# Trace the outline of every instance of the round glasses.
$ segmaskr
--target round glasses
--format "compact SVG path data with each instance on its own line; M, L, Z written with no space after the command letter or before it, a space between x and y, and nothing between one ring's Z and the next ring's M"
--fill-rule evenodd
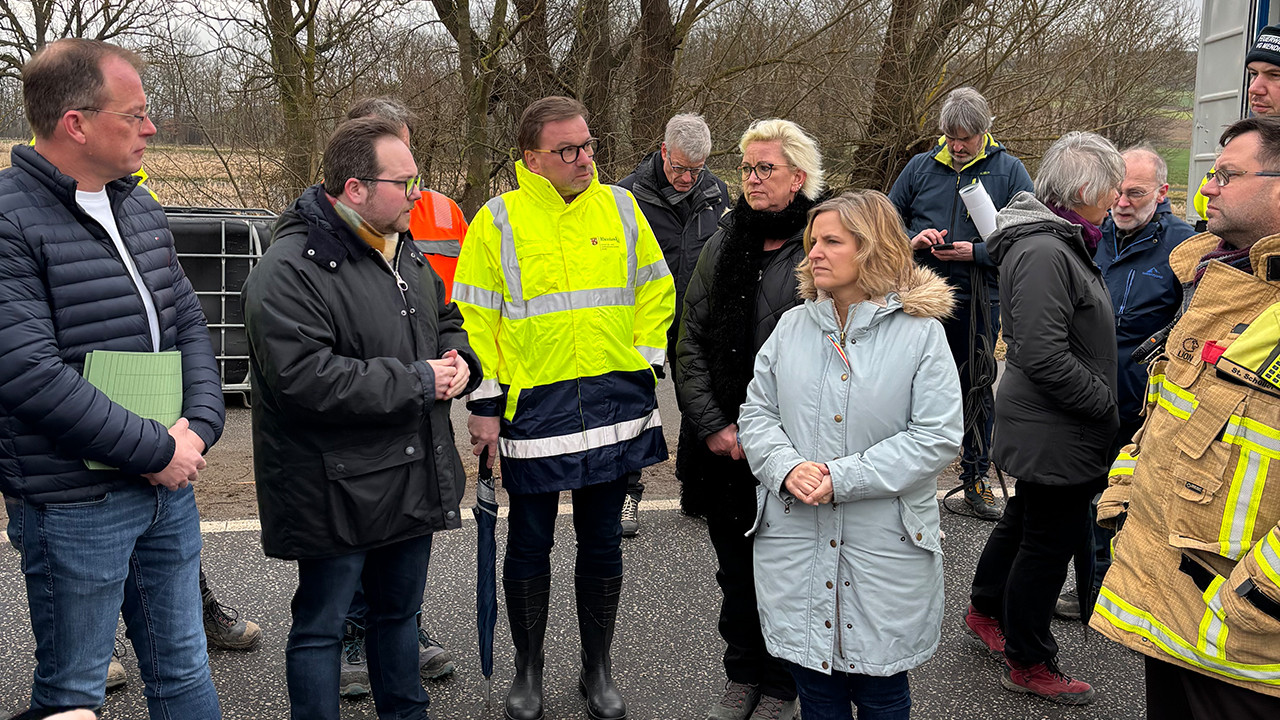
M572 145L554 150L532 149L532 152L541 153L552 153L559 154L563 162L567 164L571 164L577 161L581 152L585 152L588 158L594 158L598 141L593 138L580 145Z

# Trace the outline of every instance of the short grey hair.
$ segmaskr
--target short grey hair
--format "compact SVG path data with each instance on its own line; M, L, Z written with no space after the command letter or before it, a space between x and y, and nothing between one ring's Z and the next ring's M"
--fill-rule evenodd
M377 117L406 128L412 132L418 120L417 115L400 101L387 97L371 97L358 100L348 109L347 118L351 120L369 117Z
M677 150L690 161L696 163L703 162L709 157L712 147L711 133L703 116L692 113L684 113L673 116L666 125L664 143L669 150Z
M740 138L739 149L745 155L748 146L757 142L779 142L784 156L791 165L805 172L806 178L799 192L809 199L814 201L820 196L825 186L821 152L816 141L804 131L802 127L792 121L775 118L754 121Z
M1167 183L1168 171L1166 162L1150 144L1144 143L1124 149L1121 154L1126 159L1132 155L1147 157L1151 162L1155 170L1155 176L1157 184L1162 186Z
M1050 146L1043 157L1034 184L1035 194L1041 202L1054 204L1065 209L1099 202L1107 193L1115 191L1122 184L1125 174L1125 164L1122 156L1108 139L1091 132L1071 132L1064 135Z
M956 137L966 137L970 134L986 134L992 126L992 117L989 105L984 96L972 87L962 87L954 90L948 95L942 106L939 117L939 128L943 133ZM958 132L965 132L964 136L959 135Z

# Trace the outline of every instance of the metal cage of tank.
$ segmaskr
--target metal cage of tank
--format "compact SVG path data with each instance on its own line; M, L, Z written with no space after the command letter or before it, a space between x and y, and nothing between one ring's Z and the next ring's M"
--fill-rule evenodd
M248 344L239 295L245 279L268 245L276 214L265 209L166 207L165 211L174 239L177 256L198 297L207 321L224 393L239 393L248 398L250 388L248 374Z

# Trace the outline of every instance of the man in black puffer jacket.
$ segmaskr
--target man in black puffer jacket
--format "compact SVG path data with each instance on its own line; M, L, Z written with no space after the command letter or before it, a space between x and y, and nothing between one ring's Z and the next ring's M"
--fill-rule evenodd
M663 142L658 152L649 153L632 173L617 184L631 191L654 232L674 280L677 314L683 307L684 293L691 280L703 246L719 227L718 221L732 202L725 183L705 167L712 148L710 130L701 115L680 113L668 121ZM644 489L639 470L628 474L628 489L622 513L623 537L636 536L639 528L638 506ZM668 329L668 362L675 362L679 317Z
M264 550L268 556L298 561L299 584L292 602L293 619L285 658L292 718L300 720L337 720L339 713L339 655L345 617L358 583L369 605L367 632L371 688L381 715L413 720L425 718L428 698L419 680L417 614L422 600L433 532L460 527L459 503L466 484L449 417L450 400L480 384L480 363L470 348L457 306L445 302L444 284L414 247L408 231L411 209L422 193L415 162L401 135L404 126L376 117L345 122L335 132L324 153L325 183L309 188L279 219L270 249L250 274L242 291L254 393L253 430L255 471Z
M200 303L177 261L163 210L130 175L139 169L148 138L157 131L147 115L136 54L98 41L60 40L37 53L23 69L24 105L37 142L12 148L12 167L0 174L0 458L0 489L9 500L9 535L21 549L37 659L28 717L42 717L58 709L100 707L121 610L142 666L151 718L218 719L220 710L208 668L198 577L201 537L191 483L205 465L202 455L222 434L224 410L217 368ZM181 351L182 419L170 428L126 410L80 377L87 352L104 350L143 353ZM89 470L85 461L98 461L118 470Z

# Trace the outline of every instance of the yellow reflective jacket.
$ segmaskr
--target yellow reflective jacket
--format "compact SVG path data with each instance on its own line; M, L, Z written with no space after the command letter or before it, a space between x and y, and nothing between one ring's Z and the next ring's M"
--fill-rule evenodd
M1114 543L1114 562L1107 572L1090 626L1135 651L1268 695L1280 696L1280 486L1280 397L1229 378L1215 362L1251 325L1280 344L1280 329L1267 314L1280 300L1280 234L1258 241L1251 250L1252 276L1216 261L1210 262L1186 310L1169 335L1164 355L1151 365L1144 426L1111 467L1110 486L1099 501L1098 520L1106 525L1127 509L1128 517ZM1172 252L1169 264L1184 285L1193 280L1198 261L1218 244L1218 238L1208 233L1189 238Z
M1207 206L1208 200L1202 191L1204 187L1208 182L1208 174L1202 180L1192 200L1193 207L1199 218L1203 219L1207 219ZM1210 170L1216 170L1216 166Z
M664 362L667 330L674 316L674 284L657 240L631 194L624 189L599 183L597 178L567 205L549 181L516 163L519 189L490 200L472 220L459 258L452 295L461 310L469 340L483 367L483 382L467 400L474 414L502 416L499 446L504 487L518 493L558 491L616 479L624 473L664 460L667 455L656 398L654 369Z

